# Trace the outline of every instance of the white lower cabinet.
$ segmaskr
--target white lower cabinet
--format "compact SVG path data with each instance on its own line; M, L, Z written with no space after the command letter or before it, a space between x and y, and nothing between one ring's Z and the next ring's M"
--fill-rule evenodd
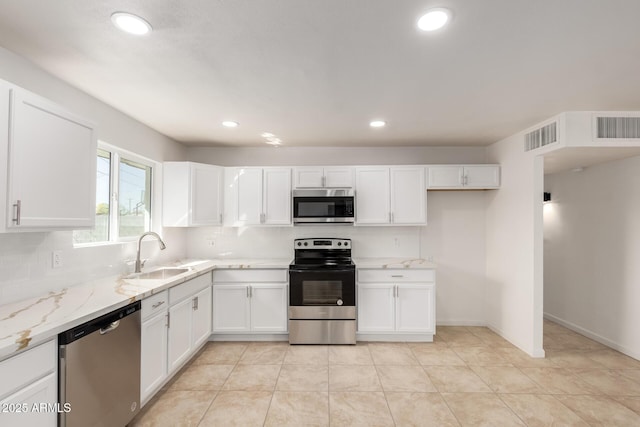
M287 277L287 269L272 269L270 270L220 270L214 272L213 301L213 333L287 333L288 292Z
M146 299L142 301L141 362L141 401L143 406L163 384L182 366L189 360L202 344L208 340L211 332L211 273L206 273Z
M415 339L431 341L435 332L435 275L433 270L413 270L409 273L402 270L382 270L369 269L358 271L357 297L358 323L358 332L363 339L368 334L375 339L375 335L379 334L384 336L395 335L402 337L413 335Z
M0 363L0 426L30 427L34 426L53 427L57 425L58 380L57 369L58 364L56 339L54 339L1 362Z

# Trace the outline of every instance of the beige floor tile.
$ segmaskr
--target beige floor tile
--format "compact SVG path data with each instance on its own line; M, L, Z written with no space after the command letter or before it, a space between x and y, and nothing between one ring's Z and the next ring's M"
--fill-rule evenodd
M369 344L369 349L375 365L417 365L419 364L417 360L414 356L410 348L404 343L377 343L373 344Z
M274 393L267 415L265 426L283 427L288 426L294 427L305 426L329 426L329 402L328 393L324 392L284 392L278 391Z
M588 357L589 351L587 350L576 350L578 349L561 350L545 349L546 358L549 360L557 367L576 368L589 368L602 369L606 368L605 366Z
M525 425L513 411L496 395L492 393L444 393L443 397L451 410L462 426L485 427L494 427L523 426Z
M528 377L519 369L514 367L491 367L471 366L471 368L494 392L501 393L542 393L545 391Z
M451 349L447 347L443 347L412 347L411 349L415 357L421 365L428 366L466 366L465 362Z
M625 369L621 370L617 370L618 373L628 378L640 383L640 369Z
M382 391L382 387L376 370L373 365L331 365L329 368L329 392L346 391Z
M185 371L178 375L169 388L169 390L220 390L234 367L234 365L203 365L191 364Z
M208 343L205 347L202 353L194 359L193 364L237 364L248 345L245 343Z
M284 360L284 364L313 365L328 365L328 346L304 345L291 345L287 351Z
M454 350L457 355L468 365L473 366L513 366L510 362L499 353L488 347L455 347Z
M254 426L263 426L272 397L272 392L254 391L221 391L213 402L198 427L207 427L218 426L222 427L233 426L249 427Z
M282 365L276 386L276 390L283 391L314 391L327 392L329 379L328 366L318 365Z
M384 392L392 391L399 392L436 392L437 390L421 366L398 366L382 365L376 367Z
M143 410L128 426L131 427L169 427L196 426L203 416L216 396L216 391L166 391L156 400L147 404Z
M586 337L575 333L569 334L555 334L545 335L543 341L543 347L546 349L560 349L558 350L569 349L596 350L606 348L603 345Z
M468 331L466 327L440 327L438 331L438 336L451 347L468 346L482 346L486 345L482 339Z
M549 334L558 333L564 333L570 330L560 325L549 320L545 319L543 323L543 330L545 335Z
M608 397L602 396L556 396L560 401L587 422L592 425L614 426L627 427L640 425L640 415L631 410L622 404Z
M332 392L329 394L330 424L333 427L348 426L346 427L362 426L367 427L382 426L395 426L386 401L383 392Z
M331 346L329 349L329 364L352 365L373 365L373 360L370 353L368 344L358 344L354 346Z
M571 370L583 380L591 385L601 392L601 394L623 396L640 396L640 383L622 375L618 371L601 369L575 369Z
M576 427L587 427L590 426L571 410L564 405L554 397L549 395L525 394L505 394L500 396L503 401L530 427L548 427L553 426Z
M514 345L491 330L486 327L467 327L467 330L474 335L481 339L484 344L489 345L493 347L498 347L515 348Z
M534 358L517 348L495 348L493 350L514 366L521 368L522 367L558 367L549 358Z
M239 363L242 364L264 365L273 364L282 364L285 356L289 347L289 345L265 343L256 343L248 346L240 359Z
M521 368L522 372L546 390L547 393L554 394L599 394L599 390L589 384L580 378L574 373L567 369L563 368Z
M491 390L484 381L468 367L446 366L425 366L424 369L439 392L465 393L478 392L491 392Z
M640 361L634 359L612 349L606 349L589 352L588 357L610 369L640 369Z
M236 365L236 366L223 386L222 390L251 391L274 391L281 365Z
M614 396L612 398L625 406L640 415L640 397L634 396L635 397L623 396Z
M460 425L439 393L414 393L386 392L385 395L394 421L396 426L425 426L454 427Z

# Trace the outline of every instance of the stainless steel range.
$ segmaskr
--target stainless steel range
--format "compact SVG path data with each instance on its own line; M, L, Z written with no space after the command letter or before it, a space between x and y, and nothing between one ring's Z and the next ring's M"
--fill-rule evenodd
M294 344L356 344L356 313L355 266L351 258L351 239L312 238L310 239L295 239L294 244L295 258L289 269L290 300L289 305L289 343Z

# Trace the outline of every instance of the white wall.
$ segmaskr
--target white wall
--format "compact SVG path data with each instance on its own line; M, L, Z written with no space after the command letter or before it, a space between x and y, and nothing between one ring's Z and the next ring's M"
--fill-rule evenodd
M489 146L488 150L489 162L501 164L502 184L499 191L486 193L487 201L486 219L487 291L485 303L488 325L522 350L535 357L545 357L542 345L543 301L542 266L542 219L543 163L542 158L523 153L522 135L516 135Z
M546 316L640 360L640 335L637 330L640 323L640 206L640 156L589 167L578 173L572 172L559 173L545 176L545 191L551 192L552 202L544 205L544 308Z
M0 304L43 294L50 290L73 285L98 277L119 273L127 269L125 261L135 257L135 243L130 243L88 248L74 249L71 232L53 232L49 233L18 233L0 234ZM0 47L0 78L57 102L66 108L96 123L98 139L144 156L156 161L184 159L186 150L183 146L45 72L23 58ZM184 231L175 229L160 230L169 248L158 255L156 243L150 242L144 245L143 256L160 260L171 260L183 256L186 252ZM55 270L51 269L51 254L53 250L62 252L63 267ZM0 209L5 209L6 201L2 199Z
M188 232L188 256L198 258L293 257L292 239L303 237L344 237L353 239L353 257L433 257L437 265L437 324L476 325L486 323L482 303L485 291L485 200L483 191L429 191L427 199L427 227L330 227L224 228L216 227L192 229ZM486 148L471 147L329 148L267 148L236 149L216 148L190 148L188 154L190 160L229 166L238 165L298 165L480 163L486 163ZM215 246L208 246L211 240Z

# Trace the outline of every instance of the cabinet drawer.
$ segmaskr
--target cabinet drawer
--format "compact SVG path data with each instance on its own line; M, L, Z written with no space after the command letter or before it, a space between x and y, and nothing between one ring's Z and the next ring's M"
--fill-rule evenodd
M218 282L281 282L288 282L288 269L253 269L249 270L241 269L226 269L222 270L214 270L213 277L214 284Z
M169 304L169 292L166 290L147 298L142 301L142 312L141 310L142 321L152 316L157 313L164 311L168 308Z
M395 283L408 282L435 282L435 271L426 269L357 269L358 279L357 277L358 282L391 282Z
M211 273L206 273L182 284L169 289L169 298L170 306L184 299L193 295L199 291L211 285Z
M24 352L21 354L0 362L0 377L2 380L0 383L0 399L51 372L56 371L57 361L57 351L56 340L54 339Z

